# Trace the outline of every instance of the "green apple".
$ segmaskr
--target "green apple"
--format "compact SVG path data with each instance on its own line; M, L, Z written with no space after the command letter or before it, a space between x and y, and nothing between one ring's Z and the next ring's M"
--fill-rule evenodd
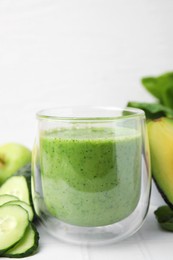
M20 144L14 143L8 143L1 146L0 147L0 185L8 178L11 176L22 167L28 163L31 162L31 151L26 147Z

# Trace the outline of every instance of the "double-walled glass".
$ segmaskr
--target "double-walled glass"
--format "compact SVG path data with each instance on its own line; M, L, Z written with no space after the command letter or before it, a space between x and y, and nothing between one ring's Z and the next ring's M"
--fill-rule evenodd
M137 231L141 226L147 214L149 203L151 182L149 150L145 121L145 117L143 111L135 109L121 109L109 107L78 107L74 108L66 107L44 110L37 113L38 126L38 130L33 151L32 178L32 194L36 212L47 231L59 239L79 244L100 244L118 241L128 237Z

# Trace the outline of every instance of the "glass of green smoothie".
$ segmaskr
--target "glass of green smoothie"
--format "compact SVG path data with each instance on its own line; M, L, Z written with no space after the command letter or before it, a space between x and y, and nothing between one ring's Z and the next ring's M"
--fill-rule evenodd
M78 244L83 244L96 245L119 241L135 233L141 226L147 214L149 203L151 182L149 148L148 143L144 112L137 109L123 109L111 107L60 107L37 112L38 130L33 150L32 171L32 194L35 210L41 222L48 232L58 239Z

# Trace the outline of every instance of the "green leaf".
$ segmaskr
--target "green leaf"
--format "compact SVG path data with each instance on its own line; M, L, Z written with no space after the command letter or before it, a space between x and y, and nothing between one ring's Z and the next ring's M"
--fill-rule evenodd
M146 90L159 100L159 104L160 103L165 106L173 109L173 72L169 72L156 77L146 77L141 80L142 83Z
M153 77L145 77L147 78L143 78L141 81L143 85L146 89L149 92L155 97L160 100L161 98L160 92L158 90L157 86L158 82L157 84L157 79Z
M127 107L139 108L140 109L144 110L147 119L155 119L160 117L165 116L173 117L173 110L162 105L158 103L153 103L137 102L128 102Z
M169 222L160 223L160 225L164 230L171 231L173 232L173 221Z
M158 222L162 228L168 231L173 231L173 210L169 207L165 205L166 206L162 206L157 209L154 213Z

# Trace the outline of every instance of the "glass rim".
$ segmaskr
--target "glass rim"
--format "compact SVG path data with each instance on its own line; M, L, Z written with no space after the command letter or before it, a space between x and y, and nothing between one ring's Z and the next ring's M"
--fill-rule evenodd
M36 114L36 118L40 120L62 121L114 121L120 119L129 119L139 117L145 117L145 114L143 110L135 108L128 107L124 108L111 106L58 106L60 107L56 107L39 110ZM93 111L97 111L101 115L89 116L75 115L75 111L83 111L81 110L87 110L91 115ZM103 112L106 112L107 114L112 113L112 115L102 115ZM116 115L116 113L122 113L125 112L128 114ZM69 115L68 116L69 111L73 114Z

